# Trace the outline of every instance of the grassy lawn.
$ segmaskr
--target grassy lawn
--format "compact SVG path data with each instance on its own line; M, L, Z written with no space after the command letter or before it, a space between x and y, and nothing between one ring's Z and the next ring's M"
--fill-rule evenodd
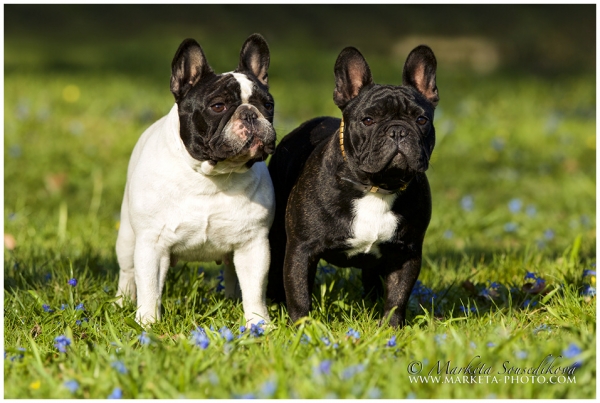
M117 307L114 303L118 272L114 249L128 158L138 137L152 122L167 113L173 102L168 87L171 49L166 57L164 77L105 73L101 71L49 72L11 68L4 80L4 398L406 398L594 398L596 394L596 335L595 260L596 253L595 76L584 74L543 78L530 75L475 75L439 70L440 104L436 114L437 142L428 176L432 187L433 218L425 240L423 269L412 297L405 329L378 327L382 305L363 302L358 269L334 269L322 261L314 294L312 320L289 328L285 308L272 305L273 328L264 332L241 328L243 318L241 302L224 299L219 269L215 263L180 263L169 273L163 300L164 320L144 331L134 322L135 306ZM274 47L270 81L276 104L275 124L279 139L305 120L318 115L340 115L332 100L334 52L314 51L310 60L291 49ZM399 84L401 62L364 50L376 81ZM217 71L232 69L242 38L220 55L215 44L205 53ZM5 58L17 61L19 53L9 46Z

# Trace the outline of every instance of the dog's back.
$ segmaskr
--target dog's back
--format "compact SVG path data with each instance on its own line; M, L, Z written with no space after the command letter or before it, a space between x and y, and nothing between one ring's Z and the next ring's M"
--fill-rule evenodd
M285 302L285 294L283 286L283 266L287 239L285 229L285 214L288 198L307 160L316 147L331 137L336 132L340 125L340 119L329 117L318 117L306 122L288 134L281 140L269 162L269 172L275 189L280 189L276 192L275 209L275 219L269 235L271 258L267 296L277 302Z

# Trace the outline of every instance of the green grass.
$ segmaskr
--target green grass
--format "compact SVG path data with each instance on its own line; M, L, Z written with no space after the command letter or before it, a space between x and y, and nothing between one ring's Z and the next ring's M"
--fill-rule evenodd
M15 249L4 249L4 398L105 398L120 387L124 398L226 398L247 396L281 398L594 398L596 386L596 298L582 295L586 285L595 285L595 276L584 276L584 270L595 270L595 77L582 75L544 79L531 76L473 76L439 70L440 103L436 116L437 142L429 175L433 198L433 218L425 240L421 293L412 297L405 329L379 327L381 300L374 304L362 300L358 270L319 270L311 321L289 328L284 308L270 306L274 327L258 338L238 331L243 319L241 303L225 299L217 290L219 267L212 263L180 263L169 274L164 297L164 320L147 330L151 343L142 345L133 305L120 308L113 304L118 272L114 247L128 157L141 131L168 111L173 101L168 89L168 76L160 81L143 76L106 75L99 72L47 73L14 69L5 76L4 197L4 232L14 237ZM314 52L310 77L286 76L307 61L289 50L275 48L270 81L276 102L275 126L280 138L309 117L340 114L332 101L333 78L331 73L336 53ZM555 358L574 345L582 351L574 358L557 358L553 367L582 362L573 377L551 384L550 378L506 379L503 367L535 368L551 353ZM491 368L490 377L470 385L461 377L449 376L444 383L411 382L408 366L417 361L423 365L423 375L439 366L462 367L472 364ZM400 83L397 63L365 51L377 82ZM528 271L545 280L548 293L528 294L525 277ZM205 328L210 342L206 350L191 343L192 333L198 326ZM65 354L58 352L53 339L64 334L72 341ZM78 86L80 96L70 103L63 93L68 85ZM227 326L237 338L227 343L215 330ZM214 64L234 65L237 49L227 56ZM79 388L72 394L63 384L76 379ZM351 327L360 333L359 340L346 335ZM66 283L71 277L79 280L75 288ZM396 347L386 346L391 337L396 335ZM121 361L127 373L118 372ZM492 298L483 296L492 288Z

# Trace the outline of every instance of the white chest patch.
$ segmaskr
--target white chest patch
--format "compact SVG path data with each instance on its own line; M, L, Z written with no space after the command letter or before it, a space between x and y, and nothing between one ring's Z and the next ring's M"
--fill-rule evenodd
M249 103L249 99L252 94L253 90L254 83L243 74L239 73L229 73L233 75L240 85L241 89L242 104L246 104Z
M398 194L385 195L374 193L369 193L361 198L353 200L354 212L354 218L352 224L352 237L347 241L349 248L346 252L349 257L363 253L371 253L378 257L381 255L377 244L389 241L395 233L398 221L397 216L393 213L392 208L394 201Z

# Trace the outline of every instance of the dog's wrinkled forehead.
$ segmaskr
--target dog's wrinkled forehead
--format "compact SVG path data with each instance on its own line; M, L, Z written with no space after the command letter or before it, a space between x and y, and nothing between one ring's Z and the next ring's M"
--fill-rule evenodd
M255 91L256 87L254 83L246 75L239 73L230 73L217 74L206 82L202 82L191 90L187 98L202 100L209 103L218 98L225 102L244 103L248 103L250 98Z
M374 85L369 90L361 92L353 101L348 104L348 108L358 113L361 110L368 114L373 113L381 115L397 115L417 113L425 114L434 112L432 106L421 94L412 87L404 86L382 85Z

